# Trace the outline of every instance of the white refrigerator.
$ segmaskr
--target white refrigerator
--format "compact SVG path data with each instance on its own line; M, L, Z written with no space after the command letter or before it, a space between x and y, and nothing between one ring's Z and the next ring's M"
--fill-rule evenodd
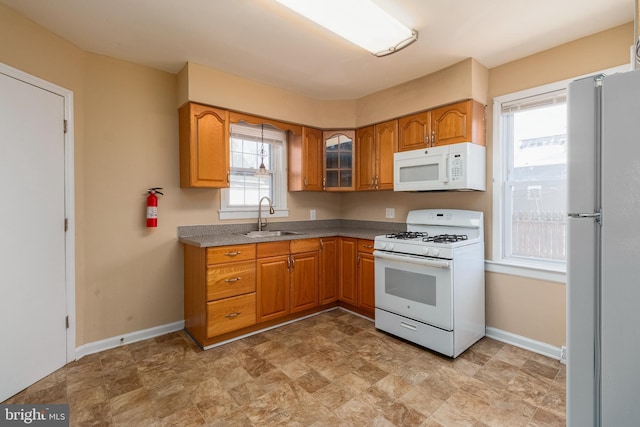
M571 427L607 426L618 427L640 425L640 70L626 73L585 78L570 83L568 94L568 237L567 308L567 425Z

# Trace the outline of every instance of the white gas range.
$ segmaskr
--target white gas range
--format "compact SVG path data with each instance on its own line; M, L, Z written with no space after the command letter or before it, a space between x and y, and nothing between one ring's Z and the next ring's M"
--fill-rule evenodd
M464 210L427 209L410 211L407 218L407 232L377 236L374 241L375 273L376 328L449 356L456 357L485 335L484 284L484 237L482 212Z

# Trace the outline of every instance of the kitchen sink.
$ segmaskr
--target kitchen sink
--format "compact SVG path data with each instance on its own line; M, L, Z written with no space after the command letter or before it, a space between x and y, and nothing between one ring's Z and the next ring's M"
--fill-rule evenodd
M251 231L244 234L244 236L255 238L279 237L285 236L301 235L305 233L290 231L277 230L271 231L266 231Z

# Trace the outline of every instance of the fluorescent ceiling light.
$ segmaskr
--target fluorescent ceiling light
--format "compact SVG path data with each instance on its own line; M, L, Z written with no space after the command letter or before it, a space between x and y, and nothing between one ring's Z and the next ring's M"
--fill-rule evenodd
M371 52L376 56L385 56L400 50L416 41L418 37L417 31L409 29L400 23L370 0L276 0L276 1L311 20L353 43Z

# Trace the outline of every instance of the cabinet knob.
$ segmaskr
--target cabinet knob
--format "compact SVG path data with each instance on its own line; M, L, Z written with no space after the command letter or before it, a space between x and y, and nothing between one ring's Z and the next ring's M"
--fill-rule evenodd
M307 179L305 176L303 180L304 187L308 186L307 185Z
M240 312L233 312L235 313L230 313L226 315L225 314L225 318L232 319L230 318L234 318L240 315L242 313Z
M235 252L228 252L224 254L225 256L234 257L240 254L242 252L238 251L233 251Z
M434 146L435 144L435 131L432 131L431 136L431 146Z
M226 279L225 282L230 283L234 283L242 279L240 278L242 277L238 277L234 278Z

